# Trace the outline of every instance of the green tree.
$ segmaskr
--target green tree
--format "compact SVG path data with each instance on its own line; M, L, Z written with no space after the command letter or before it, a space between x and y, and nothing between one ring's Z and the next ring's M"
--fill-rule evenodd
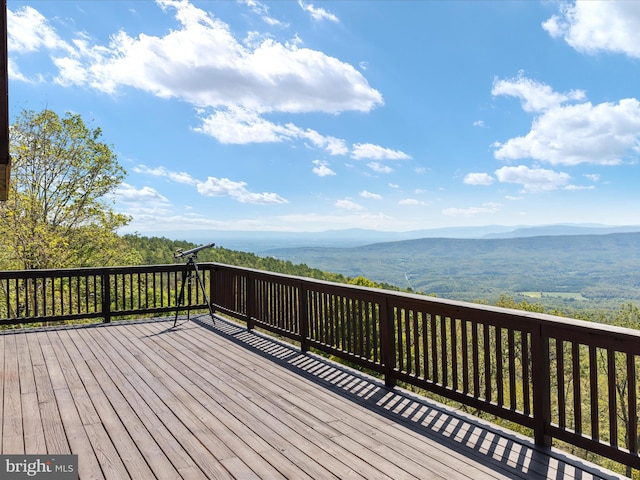
M126 172L118 163L115 155L107 144L100 141L101 128L89 129L78 114L67 113L62 119L53 111L46 109L38 113L26 110L21 112L10 129L10 149L12 157L12 179L8 201L0 205L0 232L7 254L0 261L4 262L3 268L34 269L109 265L132 262L130 257L136 255L115 231L129 222L129 218L114 211L108 201L108 197L122 181Z

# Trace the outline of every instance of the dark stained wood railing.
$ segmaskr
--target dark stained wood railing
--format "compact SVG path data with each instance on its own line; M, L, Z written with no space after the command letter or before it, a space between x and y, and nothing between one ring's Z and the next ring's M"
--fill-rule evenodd
M0 271L0 325L17 325L46 322L92 320L100 317L107 323L114 317L120 318L131 316L152 315L175 312L185 265L172 265L48 270ZM189 310L207 308L204 297L194 281L191 286ZM208 285L209 272L205 269L202 273Z
M538 445L547 446L555 438L636 469L640 468L638 452L638 382L635 377L640 370L640 331L541 314L307 279L221 265L212 265L214 282L212 296L216 308L247 322L248 328L260 327L300 342L302 350L313 348L381 374L389 386L404 382L530 428Z
M390 387L401 381L529 428L539 446L547 446L555 438L636 469L640 468L638 452L638 373L640 365L640 331L528 312L328 282L218 264L199 264L213 308L246 322L249 329L258 327L299 342L303 351L315 349L381 374ZM129 316L175 314L184 265L163 265L159 266L39 271L0 272L0 324L9 325L56 321L125 318ZM208 312L204 297L194 281L187 308Z

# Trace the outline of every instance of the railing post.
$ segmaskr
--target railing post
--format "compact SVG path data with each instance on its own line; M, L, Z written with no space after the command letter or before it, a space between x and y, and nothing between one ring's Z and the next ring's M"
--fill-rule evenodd
M381 353L384 372L385 385L389 388L395 387L396 383L394 372L396 362L394 316L392 308L389 304L386 294L379 303L380 315L381 345Z
M111 294L110 275L108 272L103 272L101 278L102 300L102 311L104 319L104 323L110 323L111 319L111 299L110 292Z
M254 328L255 304L256 298L255 291L254 278L249 271L246 276L246 314L247 330L249 331Z
M302 280L301 282L300 280L298 288L298 315L299 321L300 347L302 352L308 352L310 348L309 345L309 323L307 303L307 291Z
M217 269L215 265L208 264L209 276L209 302L214 312L215 312L215 306L219 303L217 302L216 281L217 277L216 275Z
M534 416L534 438L536 446L547 447L551 446L551 438L547 433L547 426L551 421L550 394L550 379L549 338L543 335L543 324L537 324L532 333L531 351L532 359L533 414Z

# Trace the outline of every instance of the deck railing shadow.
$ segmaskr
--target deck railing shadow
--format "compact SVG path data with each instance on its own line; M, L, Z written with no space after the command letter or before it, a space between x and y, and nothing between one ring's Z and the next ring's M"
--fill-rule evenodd
M554 448L538 448L532 440L398 387L391 389L381 380L309 352L303 353L295 346L255 331L249 331L242 325L217 316L215 327L204 314L192 319L196 323L225 337L230 341L291 372L371 411L409 429L417 435L425 436L465 456L478 460L503 475L516 479L590 479L619 480L621 477ZM188 324L180 322L176 328L181 328Z

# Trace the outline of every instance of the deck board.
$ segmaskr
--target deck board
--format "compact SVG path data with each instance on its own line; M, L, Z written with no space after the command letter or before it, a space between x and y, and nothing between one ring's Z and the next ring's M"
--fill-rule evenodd
M380 381L245 329L220 318L215 327L196 319L173 328L173 319L158 320L119 322L102 325L57 327L4 331L0 334L0 368L3 374L0 384L0 449L1 453L78 454L80 478L113 479L139 478L178 479L290 479L497 479L622 478L555 450L539 451L525 438L400 389L388 390Z

